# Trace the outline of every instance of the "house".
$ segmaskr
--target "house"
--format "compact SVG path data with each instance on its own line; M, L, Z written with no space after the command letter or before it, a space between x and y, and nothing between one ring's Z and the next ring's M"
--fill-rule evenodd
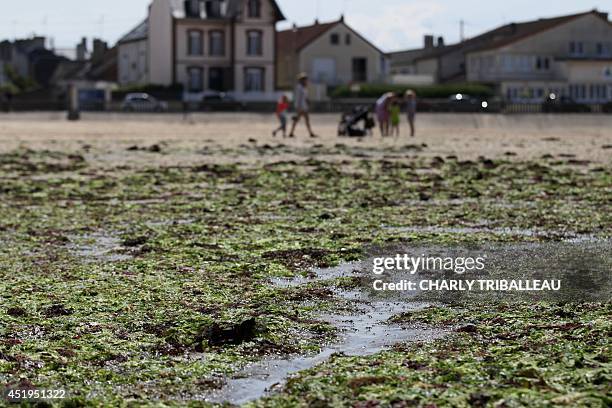
M533 102L540 101L551 93L567 96L579 102L590 103L600 103L612 100L612 24L608 18L608 14L595 10L583 13L522 23L514 23L497 29L502 32L485 44L466 52L466 74L469 81L490 83L495 85L503 97L510 101Z
M119 79L121 84L149 84L167 86L182 84L187 93L197 98L209 92L225 91L241 99L264 99L275 98L275 68L276 50L275 43L276 23L285 19L275 0L152 0L147 18L119 41Z
M48 85L49 79L59 63L66 58L56 55L54 51L46 48L46 37L34 37L27 39L20 39L13 41L7 40L0 42L0 86L6 85L9 81L9 70L13 75L23 79L44 87Z
M462 82L478 82L493 85L500 96L509 101L540 102L550 93L569 96L578 101L598 103L612 100L612 74L612 25L608 19L608 14L595 10L582 13L518 23L510 23L456 44L432 46L391 54L393 73L404 72L416 75L431 75L437 83Z
M118 83L123 86L130 85L145 85L149 82L148 71L148 35L149 27L147 18L119 40L117 45L118 51Z
M301 27L294 27L277 33L277 82L280 89L291 89L295 84L295 79L298 73L307 72L313 82L330 86L353 83L382 82L386 79L388 72L388 60L387 55L357 32L345 22L343 16L339 20L327 23L320 23L316 21L313 25Z
M389 53L390 63L390 73L392 82L396 83L417 84L432 84L438 80L437 73L437 66L428 62L435 59L436 56L448 51L450 47L445 45L443 37L437 37L437 44L434 35L425 35L423 48L414 49Z

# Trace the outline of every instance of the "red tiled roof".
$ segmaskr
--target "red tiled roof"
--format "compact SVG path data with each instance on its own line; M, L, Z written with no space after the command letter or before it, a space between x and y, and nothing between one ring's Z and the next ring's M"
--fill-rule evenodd
M328 23L319 23L309 26L295 28L277 32L277 49L279 53L286 53L300 50L322 35L330 29L342 21L335 21Z

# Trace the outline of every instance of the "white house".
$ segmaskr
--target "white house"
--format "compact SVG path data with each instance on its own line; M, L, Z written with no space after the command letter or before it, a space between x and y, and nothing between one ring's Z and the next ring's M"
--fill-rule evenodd
M120 62L119 79L121 84L153 84L167 86L178 83L183 84L186 91L191 94L200 95L212 91L222 91L230 93L241 99L261 100L275 98L275 43L276 23L285 19L275 0L152 0L146 20L120 40L119 55Z

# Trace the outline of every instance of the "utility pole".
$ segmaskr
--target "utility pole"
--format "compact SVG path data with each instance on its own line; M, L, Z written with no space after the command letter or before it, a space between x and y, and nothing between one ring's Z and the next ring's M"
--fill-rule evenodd
M460 40L462 43L465 39L465 22L462 18L462 20L460 20Z

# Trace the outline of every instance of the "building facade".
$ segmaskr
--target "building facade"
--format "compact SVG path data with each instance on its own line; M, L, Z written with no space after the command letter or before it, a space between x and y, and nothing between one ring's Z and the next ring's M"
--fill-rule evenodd
M467 80L495 84L504 98L509 101L532 102L540 101L551 93L562 96L566 96L578 102L589 103L602 103L612 100L612 27L607 14L595 11L569 17L547 28L521 37L512 38L469 52L466 57L467 69Z
M279 88L290 89L295 85L295 79L298 73L307 72L314 83L334 86L344 84L374 82L383 82L387 79L388 71L388 56L364 38L342 19L329 23L316 23L310 26L302 27L297 27L277 33L277 45L278 49L277 68Z
M504 25L456 44L446 45L442 42L435 46L431 40L421 49L391 53L393 74L429 75L438 83L463 82L467 81L493 85L501 97L508 101L525 102L540 102L551 93L568 96L578 102L599 103L612 100L612 75L612 26L607 13L594 10L582 13Z
M285 18L274 0L154 0L150 6L148 16L146 20L120 40L120 61L119 76L121 84L151 84L167 86L181 83L189 95L198 97L209 92L229 92L242 99L268 99L275 93L275 43L276 23Z
M118 83L123 86L130 85L145 85L149 83L148 68L148 19L146 19L118 41L117 45L118 51Z

